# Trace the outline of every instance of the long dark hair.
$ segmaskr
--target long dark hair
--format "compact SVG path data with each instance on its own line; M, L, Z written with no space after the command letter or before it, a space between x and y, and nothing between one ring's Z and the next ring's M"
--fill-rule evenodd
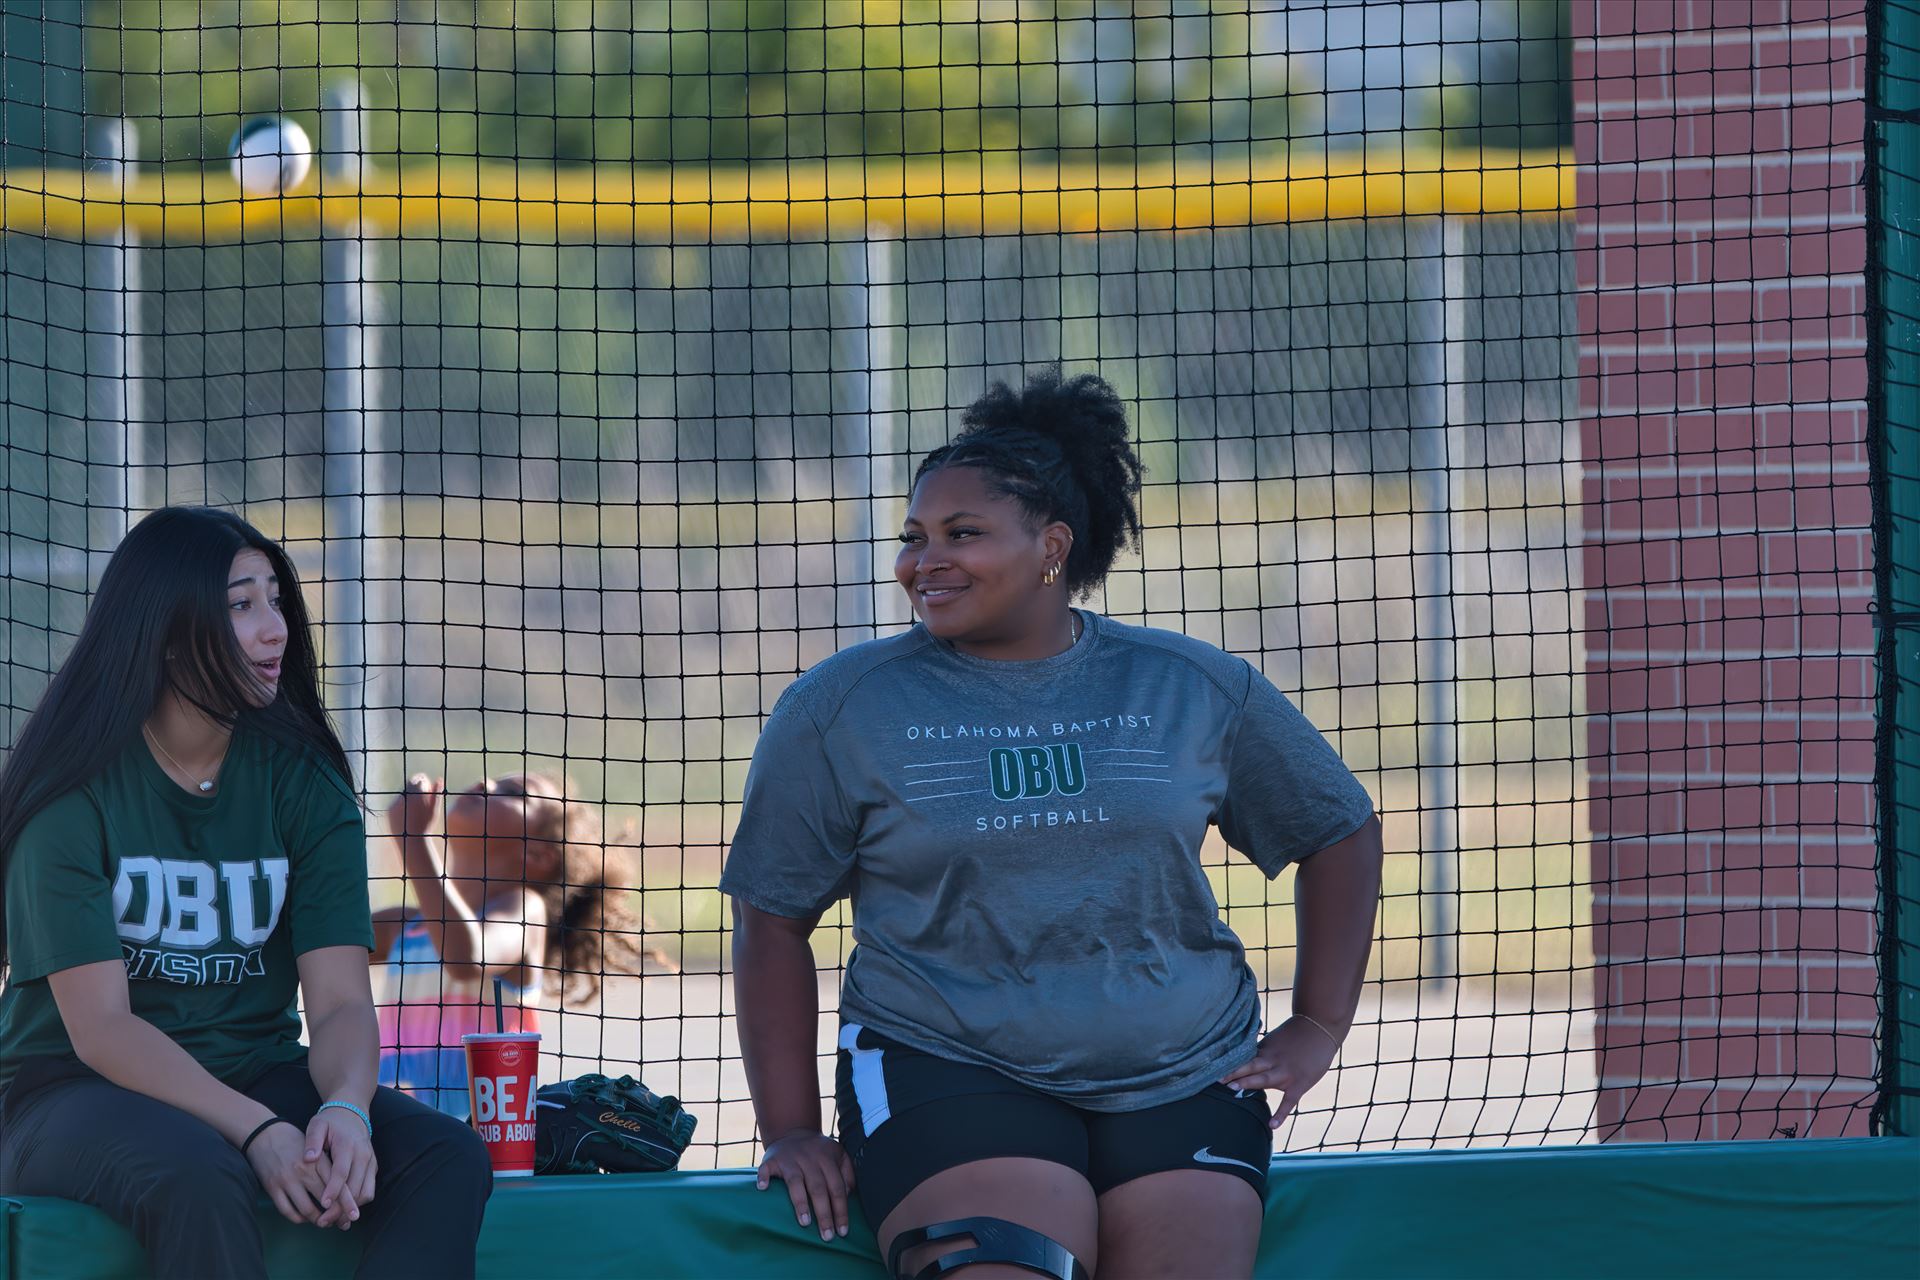
M239 516L215 508L166 507L149 514L127 534L109 560L73 648L23 727L0 772L0 948L5 944L4 881L14 844L26 824L55 798L92 780L140 738L142 725L169 686L213 720L230 728L245 726L317 758L351 788L349 762L320 700L317 663L297 573L282 549ZM287 633L277 697L266 707L254 707L248 695L258 685L229 621L227 583L233 557L249 547L266 555L276 577Z
M995 383L966 409L961 420L965 429L948 444L929 453L914 474L915 486L925 474L950 467L974 467L987 473L992 490L1015 500L1037 525L1060 520L1074 536L1064 567L1069 595L1084 597L1104 581L1120 551L1139 537L1141 527L1135 499L1144 469L1129 442L1124 406L1110 384L1092 373L1065 379L1057 363L1038 370L1017 393L1005 383Z

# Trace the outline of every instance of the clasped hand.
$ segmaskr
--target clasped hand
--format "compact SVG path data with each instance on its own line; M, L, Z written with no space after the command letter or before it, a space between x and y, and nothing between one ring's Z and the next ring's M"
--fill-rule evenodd
M318 1111L304 1133L292 1124L275 1124L259 1135L248 1152L249 1163L280 1214L289 1221L347 1230L359 1219L362 1208L374 1199L377 1162L364 1124L355 1115L338 1107Z

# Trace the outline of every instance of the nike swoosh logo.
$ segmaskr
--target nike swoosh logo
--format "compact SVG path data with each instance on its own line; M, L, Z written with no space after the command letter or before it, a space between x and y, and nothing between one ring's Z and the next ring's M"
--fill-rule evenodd
M1216 1155L1210 1151L1210 1147L1203 1147L1194 1153L1192 1159L1202 1164L1237 1166L1261 1175L1264 1171L1251 1163L1231 1158Z
M567 1104L559 1102L544 1100L536 1100L536 1108L562 1109L566 1109Z

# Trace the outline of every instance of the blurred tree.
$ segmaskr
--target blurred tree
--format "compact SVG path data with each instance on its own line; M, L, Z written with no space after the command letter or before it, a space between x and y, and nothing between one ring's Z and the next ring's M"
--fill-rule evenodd
M1458 26L1443 32L1447 86L1440 95L1438 119L1420 123L1440 128L1446 144L1500 148L1558 147L1571 141L1571 15L1567 0L1481 0L1477 7L1457 6Z
M38 0L0 0L0 164L36 170L47 165L74 166L82 164L84 96L81 30L76 15Z
M374 106L366 145L401 162L438 156L618 164L1017 152L1157 160L1184 146L1212 158L1287 146L1290 130L1318 126L1313 93L1283 53L1258 50L1255 28L1276 13L1244 0L376 0L84 0L88 113L141 118L149 161L200 161L221 156L240 119L275 111L315 125L322 80L358 76ZM1443 9L1447 89L1421 93L1407 127L1442 130L1447 142L1513 146L1559 145L1570 129L1567 0L1451 0Z
M357 75L375 107L367 145L401 160L447 155L605 163L795 159L842 155L948 155L995 151L1127 153L1185 145L1284 146L1291 86L1284 56L1250 53L1246 4L1181 5L1144 0L482 0L86 0L84 16L91 111L154 121L154 161L217 157L244 116L277 111L313 124L322 80Z

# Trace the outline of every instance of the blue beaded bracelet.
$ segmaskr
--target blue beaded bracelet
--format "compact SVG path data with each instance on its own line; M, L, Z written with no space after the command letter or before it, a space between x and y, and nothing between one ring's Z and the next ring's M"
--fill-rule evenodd
M347 1110L361 1120L366 1129L367 1136L371 1138L373 1131L372 1123L368 1113L358 1106L350 1102L339 1100L332 1100L322 1104L318 1110L324 1110L330 1108L337 1108Z

